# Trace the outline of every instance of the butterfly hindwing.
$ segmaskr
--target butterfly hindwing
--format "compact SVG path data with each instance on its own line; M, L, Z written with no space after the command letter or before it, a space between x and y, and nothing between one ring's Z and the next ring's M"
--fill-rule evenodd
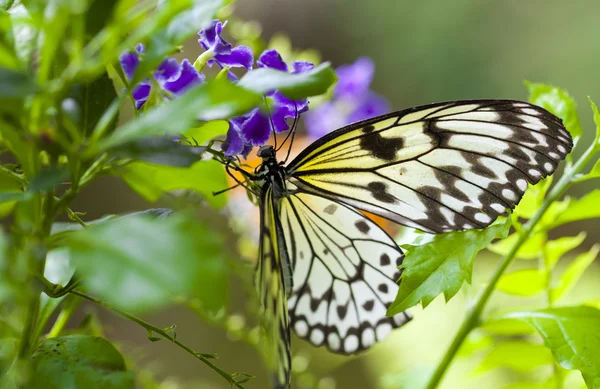
M518 203L529 183L534 183L554 172L558 164L572 148L572 140L559 119L541 108L524 102L505 100L480 100L442 103L404 110L357 123L331 133L312 144L286 167L290 182L302 190L340 201L409 226L432 232L484 227Z
M281 220L294 277L294 287L288 304L292 326L296 334L317 346L325 345L330 350L338 353L349 354L365 350L388 335L392 329L406 323L410 318L407 313L391 317L385 317L386 309L396 296L398 288L397 281L400 275L398 268L404 255L394 242L379 226L351 207L317 196L306 193L297 193L283 198L280 207Z
M261 316L265 333L267 361L269 368L275 372L274 385L276 389L289 388L291 365L290 334L289 316L287 306L286 287L284 279L285 269L289 267L282 230L277 211L277 204L273 196L271 187L265 186L262 191L260 201L261 214L260 221L261 231L260 235L259 258L256 269L255 282L260 300Z

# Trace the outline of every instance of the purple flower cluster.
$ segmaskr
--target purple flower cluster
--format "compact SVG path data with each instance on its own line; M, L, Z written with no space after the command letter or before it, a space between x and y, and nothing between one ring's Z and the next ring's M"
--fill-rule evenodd
M228 78L235 82L238 77L229 68L241 68L251 70L254 63L253 53L248 46L234 46L222 37L223 30L227 23L215 19L209 27L199 32L199 44L205 51L201 54L193 65L186 58L180 63L172 58L166 58L155 71L152 79L146 79L134 87L132 91L136 109L142 108L150 96L153 88L158 87L168 97L177 97L193 86L204 82L205 76L200 72L205 63L211 66L215 64L228 72ZM318 137L347 124L387 112L389 108L387 101L369 89L374 73L374 64L369 58L360 58L353 64L339 67L336 72L339 80L334 89L333 99L310 112L306 117L306 126L311 136ZM263 106L255 108L243 115L229 119L229 129L223 147L226 156L247 155L254 146L262 146L268 141L272 132L279 133L289 130L288 120L308 111L308 99L296 100L289 99L276 89L266 93ZM266 50L257 58L256 65L260 68L269 68L294 74L306 72L315 67L311 62L297 61L288 66L276 50ZM120 64L127 78L131 80L144 54L144 46L140 43L134 51L123 53L120 58Z
M305 117L305 125L310 136L314 138L319 138L331 131L352 123L389 112L390 108L388 101L383 97L370 90L370 85L373 79L375 67L373 61L366 57L360 57L353 64L341 66L335 70L339 80L334 88L332 100L323 104L312 110Z
M177 60L170 58L166 58L159 66L153 74L154 78L161 89L175 96L179 96L193 86L204 82L205 78L203 74L199 73L189 61L185 59L179 64ZM145 50L143 44L138 44L135 50L123 53L120 57L120 64L127 78L131 79L140 63L140 59L143 55ZM136 109L141 109L148 99L152 89L152 84L151 80L147 79L134 87L132 91Z

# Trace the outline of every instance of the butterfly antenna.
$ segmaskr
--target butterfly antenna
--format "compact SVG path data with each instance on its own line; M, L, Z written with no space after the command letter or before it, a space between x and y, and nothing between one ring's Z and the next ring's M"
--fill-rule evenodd
M217 191L213 191L212 194L214 196L216 196L229 191L238 187L243 186L239 183L238 183L234 185L225 189Z
M236 183L236 185L232 187L217 192L213 192L213 196L227 191L232 189L236 187L242 186L242 187L256 196L260 196L257 191L252 188L248 186L247 182L251 174L244 170L234 166L231 166L231 159L225 165L226 172ZM231 171L231 169L236 171L242 173L246 179L244 182L240 181Z
M285 144L288 138L291 134L290 143L286 156L283 162L284 164L288 161L292 148L297 128L297 127L299 116L296 103L294 100L295 114L294 121L291 129L287 136L282 145Z
M277 134L276 134L274 125L271 113L271 109L268 104L267 100L265 96L263 96L264 101L266 106L268 110L268 114L272 133L274 138L274 147L277 151Z

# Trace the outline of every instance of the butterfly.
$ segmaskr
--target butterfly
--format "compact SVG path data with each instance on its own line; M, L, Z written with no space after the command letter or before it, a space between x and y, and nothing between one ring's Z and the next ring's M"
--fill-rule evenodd
M317 346L324 346L335 353L350 354L366 350L412 318L407 312L389 318L384 314L398 292L403 252L391 237L363 212L370 213L409 227L432 233L487 227L498 217L516 206L528 186L553 173L572 148L572 138L558 117L535 105L514 100L473 100L445 102L411 108L351 124L328 134L308 146L288 164L278 161L276 148L269 145L259 148L260 166L248 178L253 184L259 197L260 215L259 257L255 277L270 357L269 364L275 370L274 387L278 389L289 388L291 364L291 332Z

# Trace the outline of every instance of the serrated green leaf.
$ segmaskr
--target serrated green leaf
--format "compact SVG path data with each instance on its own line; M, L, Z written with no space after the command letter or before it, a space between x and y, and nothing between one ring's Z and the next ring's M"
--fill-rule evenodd
M226 188L227 184L224 168L219 162L212 160L202 160L187 168L173 166L157 165L141 162L134 162L124 167L117 172L126 182L129 186L149 202L155 202L166 193L177 190L192 190L202 195L212 207L219 208L225 205L226 199L225 195L213 196L213 192Z
M217 120L204 123L197 127L191 128L182 134L191 139L192 139L200 145L218 137L226 135L229 128L229 123L224 120Z
M411 247L406 254L402 267L404 268L398 293L395 300L388 309L386 315L391 316L416 305L421 302L425 308L434 298L443 293L447 301L454 296L465 281L470 283L474 258L477 253L488 246L493 239L507 234L510 227L509 218L505 221L497 222L485 229L450 232L435 236L432 241L423 245Z
M521 259L533 259L538 258L541 254L546 241L546 233L536 233L524 242L517 252L515 257ZM494 244L490 245L488 248L490 251L499 255L506 255L511 249L515 243L519 238L519 233L516 232Z
M505 341L495 345L479 365L476 371L481 372L488 371L500 367L507 367L517 371L526 372L541 366L548 365L553 363L553 358L548 349L541 345L523 341Z
M198 298L207 307L213 310L223 307L227 296L226 273L227 269L223 254L224 241L221 236L207 225L202 224L198 221L178 215L158 219L146 216L132 215L103 223L78 231L74 231L66 237L65 242L70 251L71 258L88 289L111 305L130 312L140 312L158 308L170 302L177 296L189 296ZM210 290L198 289L198 285L210 285Z
M600 244L596 244L588 251L577 256L569 265L562 274L556 286L551 289L551 300L556 301L568 293L572 289L588 267L592 264L600 251Z
M568 206L564 208L563 212L558 213L549 227L552 228L568 223L576 221L600 217L600 207L597 205L600 204L600 189L596 189L579 199L573 199L568 202Z
M532 326L542 337L546 346L550 349L556 360L563 368L571 370L575 369L580 370L588 387L592 389L600 389L600 332L595 330L600 328L600 310L584 306L573 307L555 308L533 311L516 312L505 315L505 317L523 320Z
M195 147L175 142L171 137L148 137L123 144L114 148L110 149L110 154L118 158L130 158L158 165L163 165L183 167L188 167L199 161L202 157L202 155L206 149L205 147Z
M524 269L504 274L500 279L497 286L498 289L506 293L521 296L533 296L545 290L546 286L546 275L538 269Z
M99 389L133 389L135 375L131 372L126 371L125 361L122 356L113 345L103 338L84 335L71 335L43 340L32 356L32 368L31 381L27 387L31 389L76 389L80 388Z
M183 95L172 101L152 109L142 116L119 127L110 135L89 148L85 155L90 156L110 148L138 139L152 135L178 135L194 127L198 120L212 120L223 119L247 112L262 101L261 96L226 81L213 81L193 88Z
M265 68L260 68L249 72L240 79L238 85L253 91L258 94L263 95L272 90L276 90L293 99L298 99L323 94L334 84L337 78L329 63L322 63L311 70L304 73L293 74L273 69Z
M579 120L574 100L567 92L555 86L537 83L528 83L526 85L530 92L529 101L532 103L542 107L562 119L565 127L570 133L574 140L575 145L582 134L582 129Z
M586 232L582 232L576 236L567 236L559 238L555 240L551 240L547 242L543 250L544 259L547 269L553 269L556 264L564 254L578 247L585 240L586 236Z

